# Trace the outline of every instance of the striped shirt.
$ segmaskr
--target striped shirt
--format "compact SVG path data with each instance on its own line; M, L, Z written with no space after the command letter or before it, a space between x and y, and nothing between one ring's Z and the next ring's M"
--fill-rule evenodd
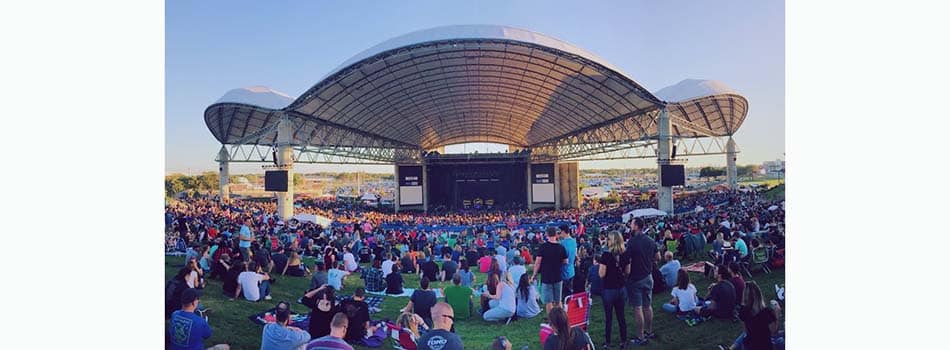
M353 348L341 338L334 337L329 335L310 341L307 345L306 350L336 350L338 349L353 350Z

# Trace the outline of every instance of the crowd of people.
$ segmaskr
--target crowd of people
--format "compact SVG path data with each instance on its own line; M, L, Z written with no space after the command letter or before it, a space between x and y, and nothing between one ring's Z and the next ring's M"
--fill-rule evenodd
M478 315L488 323L537 318L544 306L547 323L552 331L544 343L544 349L585 349L592 340L581 328L569 329L564 308L560 304L566 295L588 290L602 299L605 318L604 348L646 345L654 338L652 296L661 289L669 292L672 298L661 309L693 323L710 317L742 320L746 330L730 348L765 349L776 341L780 306L764 302L760 288L740 275L756 249L766 249L772 257L784 251L784 208L751 192L716 191L691 194L677 199L677 204L693 209L674 216L622 221L620 215L650 202L630 202L605 210L576 209L549 211L492 211L432 214L384 213L359 205L340 205L330 201L303 200L295 211L332 218L334 224L328 227L293 219L285 222L276 217L274 203L243 201L221 204L211 198L174 202L165 206L166 251L185 251L185 265L166 285L166 317L169 321L169 344L174 349L202 348L202 342L212 334L199 299L207 278L222 280L222 296L230 300L241 299L254 302L271 300L271 285L282 276L310 276L310 289L301 292L301 302L311 309L309 329L303 330L289 325L290 306L280 302L276 308L276 322L264 327L261 349L350 349L351 344L377 348L388 335L386 321L371 319L365 293L404 294L404 274L419 274L419 283L393 323L410 332L419 349L462 349L462 342L454 328L455 319ZM701 298L679 259L700 255L708 260L707 274L717 280ZM365 287L356 288L352 298L338 304L335 294L357 275ZM637 330L629 335L625 315L627 304L632 308ZM492 346L497 349L510 349L512 343L500 336ZM430 287L435 282L451 283L438 294ZM619 326L619 344L612 339L614 318ZM314 257L317 262L310 267L302 262L305 256ZM485 281L478 281L472 269L486 274ZM705 252L706 243L711 241L713 250Z

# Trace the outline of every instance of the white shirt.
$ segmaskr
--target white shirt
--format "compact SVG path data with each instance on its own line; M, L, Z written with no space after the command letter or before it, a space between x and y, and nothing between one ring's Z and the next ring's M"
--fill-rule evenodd
M673 297L677 298L678 302L678 306L679 310L684 312L687 311L694 310L697 305L696 292L697 292L695 287L693 284L689 284L686 290L683 290L676 287L673 288L671 294Z
M238 275L238 282L241 286L242 291L245 298L250 301L257 301L261 299L259 284L263 279L264 276L255 272L245 271Z
M519 283L521 278L524 273L526 273L526 268L522 265L515 265L510 267L508 271L512 277L513 281L516 285Z
M195 288L198 283L199 279L198 274L196 271L191 271L186 277L186 283L189 288Z
M391 260L387 260L383 262L382 261L381 268L383 273L383 277L385 277L389 275L392 271L392 267L393 267L395 263Z
M343 271L335 268L328 271L328 276L327 280L329 285L338 291L342 289L342 278L347 274Z
M355 259L355 256L350 252L348 252L344 254L344 258L343 258L346 270L350 272L354 271L357 269L358 265Z

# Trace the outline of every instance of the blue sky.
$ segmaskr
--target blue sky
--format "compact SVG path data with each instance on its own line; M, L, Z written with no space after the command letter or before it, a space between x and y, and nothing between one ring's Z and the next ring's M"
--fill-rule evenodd
M720 80L749 99L750 113L735 137L740 149L738 164L757 163L782 157L785 143L784 1L739 1L717 2L683 1L372 1L166 1L166 125L166 172L198 173L217 169L214 157L220 146L203 123L203 110L229 90L240 87L263 85L296 97L348 58L384 40L417 30L452 24L497 24L523 28L549 35L586 49L612 63L652 92L689 78ZM581 162L581 168L655 167L655 160ZM295 165L298 172L340 169L391 172L392 166ZM690 157L688 165L725 165L724 156ZM261 172L260 165L232 165L232 173Z

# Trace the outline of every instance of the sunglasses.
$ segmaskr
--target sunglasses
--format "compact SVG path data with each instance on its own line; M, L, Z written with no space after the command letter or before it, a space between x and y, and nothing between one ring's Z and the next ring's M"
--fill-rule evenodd
M448 318L454 322L455 322L455 320L454 316L446 315L444 315L442 316Z

